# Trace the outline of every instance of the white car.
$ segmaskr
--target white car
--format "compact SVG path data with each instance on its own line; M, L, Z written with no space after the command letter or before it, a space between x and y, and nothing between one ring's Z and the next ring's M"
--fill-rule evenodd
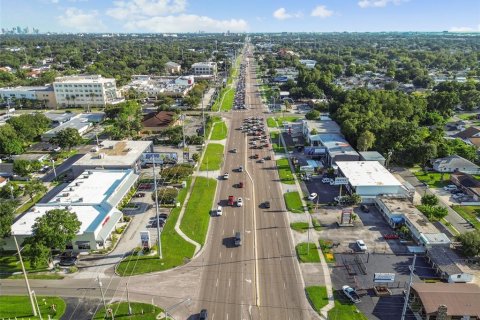
M243 205L243 200L240 196L237 200L237 205L238 207L242 207Z
M308 200L313 200L317 197L317 193L312 193L308 196Z
M222 210L222 206L218 206L216 210L216 215L218 216L222 216L223 212Z
M347 285L343 285L345 286L342 286L342 290L347 297L354 303L359 303L360 301L360 299L356 291L351 287Z
M356 244L362 252L363 251L367 251L367 247L363 240L356 240Z
M223 177L224 180L228 180L229 178L229 173L225 173Z
M446 192L447 191L457 190L457 186L452 184L450 185L448 185L443 188Z

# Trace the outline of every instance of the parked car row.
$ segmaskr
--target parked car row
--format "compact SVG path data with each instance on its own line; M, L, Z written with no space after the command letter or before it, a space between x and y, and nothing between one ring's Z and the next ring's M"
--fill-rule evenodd
M246 67L243 63L240 67L240 72L237 83L235 96L234 99L234 105L235 109L247 109L246 105L245 104L245 73Z

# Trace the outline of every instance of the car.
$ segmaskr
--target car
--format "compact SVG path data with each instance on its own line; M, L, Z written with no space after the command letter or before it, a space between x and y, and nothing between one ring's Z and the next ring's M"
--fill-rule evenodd
M240 232L236 232L235 234L234 243L235 246L241 246L242 244L241 234Z
M237 205L238 207L242 207L243 205L243 200L240 196L237 200Z
M265 163L265 159L261 158L263 159L261 159L256 162L261 163Z
M225 173L223 176L224 181L225 180L228 180L229 178L229 173Z
M342 286L342 290L347 297L354 303L358 303L361 301L359 296L355 290L351 287L347 285L343 285L345 286Z
M159 218L165 220L168 218L168 214L164 213L160 213L162 214L159 214ZM152 217L155 218L157 217Z
M218 206L215 212L217 216L222 216L223 212L222 210L222 206Z
M208 313L207 309L202 309L199 315L199 320L208 320Z
M271 156L267 156L263 158L266 160L271 160Z
M445 192L446 191L450 191L458 189L456 185L451 184L444 187Z
M57 264L60 266L75 266L77 264L78 260L76 257L64 257L66 258L61 258L59 263Z
M265 201L263 205L265 209L266 208L269 209L271 205L270 202L271 201Z
M360 250L361 251L367 251L367 247L364 241L362 240L356 240L356 244Z
M142 192L139 192L135 194L134 197L137 198L141 198L145 197L146 194Z
M230 151L233 153L237 153L237 148L235 148Z
M229 195L231 196L228 196L228 205L233 206L235 201L235 197L233 195Z
M237 185L237 187L242 188L243 188L243 182L239 182Z
M159 227L163 228L163 226L164 226L166 222L165 219L160 219L160 218L158 219L159 225L158 223ZM157 219L151 221L151 227L153 228L157 228Z
M243 166L239 166L241 167L238 167L237 171L239 172L243 172Z
M317 197L317 193L312 193L308 196L308 200L313 200Z
M369 207L366 205L361 205L360 208L362 211L363 212L367 213L370 212Z
M256 154L252 157L255 159L259 159L259 155L257 154Z

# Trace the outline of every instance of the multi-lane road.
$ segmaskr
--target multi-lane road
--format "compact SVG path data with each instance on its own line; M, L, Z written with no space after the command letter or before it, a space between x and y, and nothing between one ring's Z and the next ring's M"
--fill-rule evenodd
M264 118L264 110L256 84L254 62L247 57L244 61L246 65L246 103L249 110L236 112L230 117L230 129L227 141L223 172L229 172L230 178L219 182L216 201L225 207L229 194L244 199L243 207L226 207L222 216L213 218L206 249L203 253L204 266L198 300L198 308L207 308L210 319L309 319L314 317L305 296L303 282L292 241L278 175L275 165L274 155L270 148L249 150L249 136L238 129L246 118L252 116ZM241 232L243 244L239 247L233 246L233 238L236 232ZM256 153L262 158L268 155L273 158L261 164L250 157ZM270 201L271 206L268 210L261 205L266 201ZM246 169L243 173L235 170L241 165ZM240 182L244 182L244 188L240 189L235 186ZM228 152L236 147L237 153Z

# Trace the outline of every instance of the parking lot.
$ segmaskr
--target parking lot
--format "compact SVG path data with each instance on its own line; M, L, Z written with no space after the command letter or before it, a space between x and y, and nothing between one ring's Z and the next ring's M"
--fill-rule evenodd
M328 203L334 201L334 197L339 196L340 186L331 185L327 183L326 184L322 183L322 176L314 176L308 181L304 181L305 185L308 190L308 194L317 193L318 201L320 203Z

